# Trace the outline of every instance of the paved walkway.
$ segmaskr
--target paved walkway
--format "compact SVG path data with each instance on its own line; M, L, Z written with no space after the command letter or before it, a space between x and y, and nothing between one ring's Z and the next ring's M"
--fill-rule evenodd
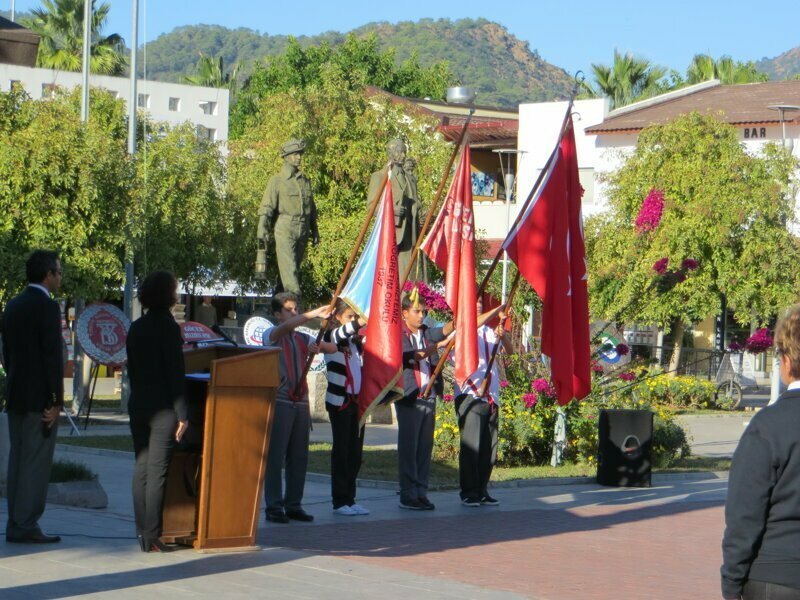
M496 489L501 507L465 508L452 491L430 494L438 510L421 513L401 511L393 490L360 489L359 500L373 511L369 517L340 517L331 513L328 484L308 482L304 506L317 517L313 524L261 524L258 539L264 550L245 554L200 555L189 549L166 555L141 554L133 537L130 485L132 458L127 455L101 455L59 446L59 456L80 460L97 472L109 496L109 507L100 511L49 506L42 523L47 532L63 534L62 543L51 547L22 546L0 543L0 598L56 598L78 596L126 598L154 597L359 598L526 598L572 600L628 597L666 599L718 597L718 570L726 480L709 475L687 477L656 476L651 489L620 489L586 485L539 486ZM0 519L6 519L5 502L0 505Z

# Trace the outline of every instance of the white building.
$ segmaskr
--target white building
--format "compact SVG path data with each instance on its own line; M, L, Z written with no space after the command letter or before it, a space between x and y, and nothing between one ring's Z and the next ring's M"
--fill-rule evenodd
M166 122L174 126L188 121L196 126L198 134L214 141L226 142L228 137L229 93L227 89L196 86L145 80L137 80L137 107L148 113L156 121ZM34 100L46 97L58 88L70 89L82 85L82 73L28 67L2 63L0 67L0 90L8 92L13 84L19 83ZM89 81L91 87L105 89L127 102L130 96L130 79L126 77L116 77L92 74Z

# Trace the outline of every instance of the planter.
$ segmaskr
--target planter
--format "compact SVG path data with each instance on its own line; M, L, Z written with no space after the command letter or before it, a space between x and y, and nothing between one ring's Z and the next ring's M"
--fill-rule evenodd
M108 504L108 498L106 493L100 484L96 479L89 481L75 481L59 483L50 483L48 487L47 503L66 505L85 508L105 508Z

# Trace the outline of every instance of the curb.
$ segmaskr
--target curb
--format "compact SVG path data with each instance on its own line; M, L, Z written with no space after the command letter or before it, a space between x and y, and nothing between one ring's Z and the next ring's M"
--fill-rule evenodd
M543 487L565 485L591 485L596 484L596 479L593 475L584 477L557 477L490 482L490 487L497 489L508 489L534 487ZM693 472L665 473L653 472L652 481L654 485L679 481L696 481L712 479L721 480L728 480L728 471L695 471ZM133 452L75 446L64 444L56 444L56 449L81 454L105 456L120 458L133 458ZM398 484L392 481L364 479L358 478L357 486L367 489L397 490ZM330 483L332 477L326 474L308 472L305 480L316 483ZM436 491L452 490L458 488L457 484L449 485L441 484L429 486L431 490Z

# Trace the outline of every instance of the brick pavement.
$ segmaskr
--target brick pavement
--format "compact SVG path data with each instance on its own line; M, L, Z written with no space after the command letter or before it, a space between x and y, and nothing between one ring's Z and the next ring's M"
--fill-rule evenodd
M436 577L490 589L503 590L542 600L594 600L623 598L678 599L719 598L718 570L721 558L720 543L723 527L723 509L720 501L699 501L649 505L606 505L577 507L566 509L538 509L500 512L490 508L464 509L464 515L433 518L407 518L370 522L351 522L310 527L270 527L263 535L267 544L304 552L327 555L430 577Z

